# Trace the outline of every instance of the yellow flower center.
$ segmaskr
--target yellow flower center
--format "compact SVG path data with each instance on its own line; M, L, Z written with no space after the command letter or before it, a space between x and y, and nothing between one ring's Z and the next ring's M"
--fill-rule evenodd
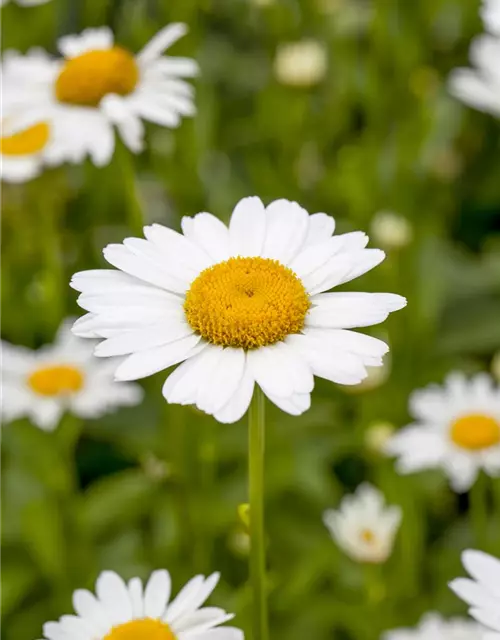
M471 450L478 450L487 448L500 443L500 422L490 416L481 414L471 414L458 419L451 425L451 438L455 444L463 448Z
M274 260L257 257L236 257L215 265L203 271L192 283L187 293L184 308L187 320L191 327L210 343L224 346L250 349L272 344L284 339L288 334L301 332L310 303L306 290L293 271Z
M363 529L360 534L360 537L362 541L363 542L370 545L374 543L376 539L376 537L372 530L368 529Z
M56 81L55 88L56 97L60 102L87 107L97 107L103 98L109 94L127 95L133 92L139 79L139 70L133 55L123 48L116 46L110 49L89 51L66 61Z
M155 619L146 618L144 619L131 621L113 628L110 633L105 636L102 640L175 640L175 636L167 624Z
M67 365L58 365L39 369L28 376L28 385L37 393L44 396L54 396L70 394L78 391L83 387L84 381L84 377L81 371L74 367Z
M49 139L50 133L50 129L48 124L44 121L10 135L0 137L0 154L7 156L16 156L33 155L43 150Z

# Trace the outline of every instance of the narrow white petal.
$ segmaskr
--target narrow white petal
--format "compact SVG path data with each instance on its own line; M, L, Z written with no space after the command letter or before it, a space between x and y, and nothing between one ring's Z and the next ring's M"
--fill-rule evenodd
M132 613L132 607L128 590L126 585L120 576L111 571L103 571L100 575L96 583L96 593L101 603L106 610L111 622L115 625L130 621Z
M164 569L153 572L146 586L144 593L144 616L155 619L163 616L170 598L171 586L171 581L170 574Z
M333 235L335 228L335 219L331 216L324 213L314 213L309 218L309 223L308 232L305 239L305 246L316 244L324 241Z
M258 197L248 197L241 200L236 206L233 211L229 225L230 245L231 255L236 256L260 256L262 251L266 232L266 215L263 203Z
M375 293L335 292L327 294L321 294L312 298L313 305L307 315L306 322L308 326L328 328L351 328L375 325L386 320L390 313L406 306L406 299L401 296L394 294Z
M236 422L241 419L248 409L254 390L254 379L247 366L237 389L227 404L214 414L214 418L220 422L230 424Z
M246 355L243 349L233 348L230 347L223 350L222 355L220 359L207 380L198 393L196 403L199 409L211 414L215 413L225 406L236 391L244 374L246 363Z
M194 404L202 385L206 384L223 353L222 347L206 344L205 349L179 366L167 379L163 387L163 394L165 398L169 403L185 404Z
M309 216L306 210L296 203L281 199L273 202L266 207L267 223L266 236L262 256L280 261L283 265L288 265L295 257L303 245L307 236L309 223Z
M213 215L209 213L202 212L191 218L184 217L182 222L184 234L191 240L204 250L215 262L219 262L227 260L230 256L230 246L229 231L225 224Z
M152 61L162 55L165 50L187 33L187 26L182 23L173 23L168 25L156 34L137 56L139 64L143 65Z

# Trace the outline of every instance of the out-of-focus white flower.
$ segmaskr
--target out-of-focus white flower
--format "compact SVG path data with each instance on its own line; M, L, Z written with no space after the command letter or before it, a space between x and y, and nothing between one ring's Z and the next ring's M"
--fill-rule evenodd
M400 525L403 511L397 506L386 506L383 494L376 488L366 483L359 486L353 495L344 497L338 510L326 510L322 519L334 539L346 554L358 562L375 563L382 563L386 561L392 552L395 536Z
M449 81L450 92L457 98L472 107L481 111L490 113L500 118L500 74L498 70L498 60L500 56L500 37L488 34L477 37L473 42L470 49L470 56L471 62L475 68L462 68L454 70L451 75Z
M28 7L37 5L44 4L50 1L51 0L0 0L0 7L5 5L12 1L17 4L21 6Z
M43 628L44 637L48 640L126 640L138 639L165 640L244 640L243 632L237 628L219 626L235 617L219 607L202 607L217 585L219 574L215 573L206 578L201 575L192 578L171 601L171 577L167 570L159 570L152 573L146 585L138 578L133 578L127 583L118 575L110 570L102 572L96 583L96 595L86 590L76 590L73 595L73 604L76 614L72 616L62 616L58 622L47 622Z
M411 628L402 628L389 631L383 634L382 640L484 640L484 628L475 622L466 619L454 618L447 620L437 613L427 613L421 620L417 627Z
M488 374L478 374L469 380L460 372L448 375L443 388L436 385L413 392L410 398L410 411L417 421L396 433L386 445L386 452L390 455L398 456L397 468L399 472L405 474L429 468L442 468L449 478L452 488L458 492L467 491L474 483L481 468L491 476L500 476L500 391Z
M494 378L499 382L500 382L500 351L494 355L494 356L491 363L491 371Z
M122 245L110 245L104 250L105 259L119 270L100 270L77 273L70 284L82 293L77 302L89 312L75 323L74 332L82 337L103 339L94 352L101 357L128 355L115 374L119 380L137 380L182 362L166 381L162 392L168 403L193 404L221 422L236 422L246 413L257 383L272 402L288 414L299 415L309 409L315 375L345 385L357 384L367 376L366 366L381 366L388 347L382 340L345 329L381 323L391 312L406 306L405 298L392 294L338 292L324 293L372 269L384 259L383 251L365 248L369 238L359 231L334 237L334 219L323 213L311 215L296 203L278 199L266 207L258 197L241 199L232 213L229 228L208 212L182 219L183 235L157 224L143 228L147 239L127 238Z
M305 87L311 86L320 82L324 77L327 71L328 61L327 51L324 44L315 40L305 40L297 42L287 43L279 45L274 62L274 69L276 77L282 84Z
M371 232L374 239L379 245L388 250L405 248L412 240L413 234L413 229L411 223L405 218L391 211L380 211L374 215L371 225Z
M39 55L36 60L27 56L23 60L23 74L4 73L5 115L13 110L25 110L53 123L67 142L69 161L81 162L88 154L96 165L105 165L110 161L115 147L115 125L126 146L135 153L143 149L144 120L168 127L178 127L182 116L194 116L193 88L183 78L196 76L198 68L194 59L163 56L163 52L187 32L184 24L172 24L160 31L139 54L135 55L114 43L114 35L109 28L88 29L77 35L69 35L60 39L58 45L64 59L53 59Z
M500 560L481 551L473 550L467 550L462 555L462 561L465 568L473 579L459 578L452 581L449 586L457 595L470 605L469 614L492 631L481 636L481 640L500 640Z
M368 427L365 433L365 444L367 448L376 453L382 453L384 450L386 445L390 438L395 433L395 428L393 424L389 422L375 422Z
M95 418L120 406L129 406L139 403L143 394L142 389L137 385L114 382L114 372L118 364L115 359L104 363L93 356L93 344L75 337L70 329L73 320L67 320L61 325L54 343L36 351L2 342L1 350L2 398L1 414L4 421L10 421L27 416L40 428L49 431L55 428L65 410L83 418Z
M481 14L484 24L486 30L497 35L500 35L500 0L483 0L481 10Z

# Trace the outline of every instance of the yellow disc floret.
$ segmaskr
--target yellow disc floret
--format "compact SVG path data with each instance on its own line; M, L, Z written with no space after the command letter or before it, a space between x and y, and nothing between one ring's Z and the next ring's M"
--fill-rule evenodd
M203 271L192 283L187 293L184 308L188 323L195 331L212 344L250 349L272 344L282 340L289 334L298 333L302 330L310 302L308 295L302 283L292 270L274 260L258 257L236 257L215 265Z
M48 124L44 122L40 122L22 130L16 132L10 135L0 137L0 154L7 156L20 156L33 155L43 150L49 141L50 133L50 129Z
M55 92L57 99L61 102L80 106L97 107L103 98L109 94L127 95L133 92L139 79L139 70L133 55L123 48L115 46L109 49L88 51L76 57L66 60L56 81Z
M168 625L157 619L146 618L139 620L134 620L120 625L113 628L110 633L104 636L103 640L175 640L175 636Z
M472 414L461 417L454 422L451 427L451 438L455 444L463 448L471 450L478 450L485 449L500 443L500 422L494 418L490 416L482 414Z
M67 365L57 365L38 369L29 375L28 380L28 384L32 390L41 395L46 396L55 396L66 395L77 392L82 389L84 382L84 376L82 372L75 367Z

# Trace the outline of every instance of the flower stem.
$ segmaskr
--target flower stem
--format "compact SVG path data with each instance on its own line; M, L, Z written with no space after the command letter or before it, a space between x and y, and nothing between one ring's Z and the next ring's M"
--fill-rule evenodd
M264 451L265 429L265 398L261 390L257 386L250 406L249 417L249 491L250 513L250 539L251 543L250 556L250 576L253 592L253 605L252 618L253 640L268 640L268 623L267 616L265 550L264 517Z
M469 496L469 508L475 546L479 549L484 549L487 542L488 535L488 519L487 486L485 474L480 474L470 491Z
M126 202L128 224L131 230L135 235L142 236L143 231L143 227L145 223L143 209L137 185L134 162L131 152L121 142L117 144L116 153L118 157L118 165L120 173L120 180Z

